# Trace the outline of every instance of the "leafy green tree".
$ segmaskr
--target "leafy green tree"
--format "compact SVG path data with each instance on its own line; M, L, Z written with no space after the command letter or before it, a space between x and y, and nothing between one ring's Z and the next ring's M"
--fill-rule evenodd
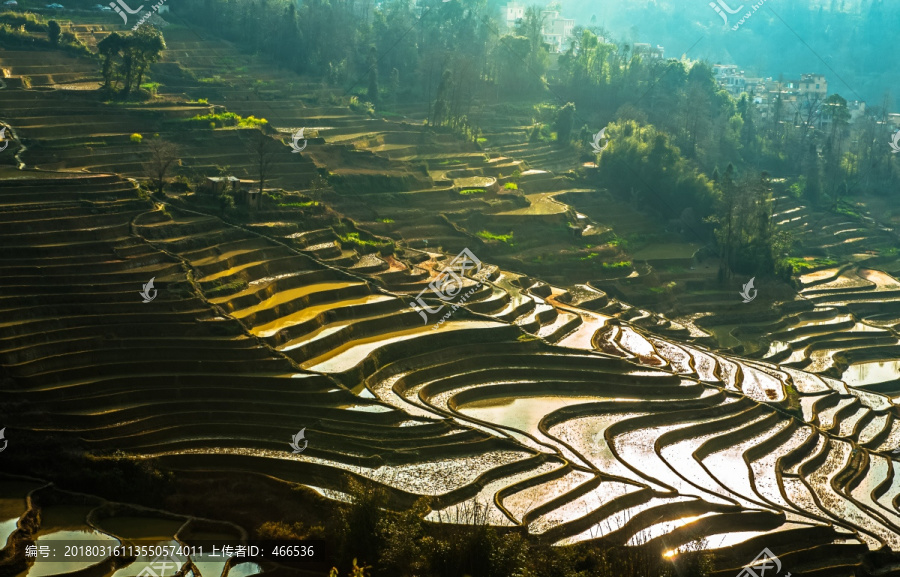
M445 70L442 75L441 83L438 85L437 95L432 114L431 125L436 126L442 125L447 119L449 114L449 107L447 101L448 94L451 88L452 80L452 74L450 70Z
M369 81L367 95L369 102L377 105L379 97L378 90L378 66L376 48L372 46L369 53L369 67L368 71L369 77Z
M118 78L117 73L121 55L121 51L124 44L124 38L116 32L112 32L98 43L98 50L101 57L102 66L101 71L104 83L104 89L109 90L115 90L118 84Z
M134 82L126 84L126 95L131 91L139 88L150 65L160 59L161 53L166 47L162 34L159 30L151 26L141 26L127 38L125 50L128 54L132 68L126 70L126 78L131 78Z
M720 257L719 279L724 282L735 273L751 275L772 275L780 270L779 264L786 256L791 243L789 235L778 230L773 220L774 204L771 182L768 174L764 172L758 176L736 179L733 166L729 165L719 183L721 199L717 213L712 219L718 225L715 231Z
M527 38L532 51L539 49L543 43L543 34L542 32L545 20L541 8L535 5L531 5L525 9L524 18L520 19L516 24L516 31L518 35Z
M742 94L740 99L737 105L737 109L743 121L740 136L740 142L744 158L749 162L753 162L758 157L759 151L759 147L757 125L757 118L758 114L756 108L751 99L747 94Z
M53 45L58 45L61 33L61 28L58 22L54 20L50 20L47 24L47 33L49 42Z
M811 142L809 149L807 160L804 165L805 167L805 186L804 194L810 203L814 206L818 206L821 202L822 185L818 151L816 144Z
M159 59L166 46L161 32L154 27L145 25L130 34L122 36L115 32L112 33L98 43L98 48L101 58L101 73L104 80L104 90L118 90L120 80L122 81L121 94L126 97L132 92L138 90L151 64Z
M557 133L557 140L561 145L565 146L570 143L571 137L576 115L575 105L569 102L558 111L554 128Z
M703 219L714 213L719 193L713 184L692 161L686 159L672 142L670 136L651 125L643 126L632 120L610 123L606 133L611 142L600 158L597 174L600 184L617 193L624 201L628 201L632 190L638 195L653 200L644 204L646 208L660 218L681 214L688 208L692 208L698 219ZM704 231L692 231L704 237Z
M400 79L400 71L396 68L392 68L390 76L390 94L392 99L396 102L399 96L401 88Z

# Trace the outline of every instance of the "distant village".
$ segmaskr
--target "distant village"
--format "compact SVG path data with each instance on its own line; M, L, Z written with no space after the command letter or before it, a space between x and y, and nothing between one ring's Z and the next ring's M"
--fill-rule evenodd
M829 95L827 78L821 74L802 74L799 80L793 79L754 78L745 76L745 72L736 65L715 64L712 69L720 86L737 99L745 92L751 95L762 120L779 121L793 121L798 114L805 114L809 107L820 107ZM542 35L550 53L552 66L556 67L559 55L566 51L575 26L575 20L562 17L558 5L553 3L540 13L543 20ZM526 5L518 2L508 2L505 7L505 16L507 31L514 32L517 22L525 16ZM648 43L634 43L632 53L650 58L664 59L664 48L658 45L654 46ZM866 101L848 100L847 104L851 124L866 114ZM812 114L817 129L827 129L831 121L831 116L823 114ZM900 130L900 113L889 113L885 122L895 130ZM774 114L779 114L781 118L773 119ZM780 100L777 108L775 103Z

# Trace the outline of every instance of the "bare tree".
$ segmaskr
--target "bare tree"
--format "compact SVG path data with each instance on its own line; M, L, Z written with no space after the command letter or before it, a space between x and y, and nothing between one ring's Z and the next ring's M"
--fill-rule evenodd
M171 142L159 138L155 138L147 142L147 150L149 158L144 164L144 169L145 173L151 180L156 191L161 195L163 191L166 177L173 164L180 164L179 151L178 146Z
M268 176L269 176L274 154L277 150L278 146L276 142L262 131L258 131L254 136L251 143L251 149L256 165L257 171L259 178L259 188L261 194Z

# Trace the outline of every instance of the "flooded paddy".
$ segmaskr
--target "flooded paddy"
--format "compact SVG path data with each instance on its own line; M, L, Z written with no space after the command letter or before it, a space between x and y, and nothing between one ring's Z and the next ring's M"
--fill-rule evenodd
M292 289L281 291L261 301L256 305L241 309L232 313L235 317L241 319L263 310L269 309L318 292L334 291L361 285L364 283L338 282L324 282L311 284ZM251 287L235 295L213 299L213 302L223 303L229 301L246 293L253 293L260 289Z
M869 361L850 365L842 375L842 379L850 386L859 386L887 382L900 379L900 360L887 360L883 361Z
M88 568L98 563L97 561L70 559L61 560L62 551L59 550L62 545L54 545L53 541L64 541L73 545L77 542L83 542L87 545L99 545L114 546L121 543L115 538L85 526L80 530L63 530L44 533L44 523L35 541L35 545L39 547L46 545L57 551L55 559L44 559L37 557L33 565L26 573L26 577L44 577L50 575L66 574ZM64 518L69 512L56 511L53 518L58 521Z
M537 436L542 436L538 428L539 422L547 415L563 407L596 401L609 400L603 397L597 397L576 395L568 396L530 396L511 398L507 397L493 398L470 402L458 407L458 411L467 416L500 425L512 428Z
M121 515L101 519L95 523L101 530L125 540L151 540L166 541L172 538L184 524L185 520L174 520L152 517Z
M581 495L548 513L541 516L529 524L529 531L538 535L564 522L583 516L609 502L640 490L642 489L637 486L614 481L601 482L598 487L585 494Z
M26 497L29 492L41 486L32 482L12 480L8 481L0 481L0 550L4 547L8 538L17 527L18 520L26 511Z
M283 329L300 324L315 318L320 314L337 308L376 303L393 300L392 296L373 294L361 297L322 304L309 306L288 315L279 318L269 323L253 327L251 333L264 338L272 336Z
M377 349L388 344L405 341L435 332L446 333L466 329L500 327L501 323L490 321L448 321L437 331L433 331L432 325L396 331L389 333L358 339L332 350L327 354L301 364L301 368L322 372L343 372L355 367Z

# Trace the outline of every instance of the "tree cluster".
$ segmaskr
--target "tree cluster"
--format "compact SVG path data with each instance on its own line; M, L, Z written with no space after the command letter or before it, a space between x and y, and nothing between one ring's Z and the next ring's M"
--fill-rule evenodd
M113 32L98 43L98 50L102 61L101 69L104 90L119 94L126 98L133 93L138 91L151 64L159 60L161 53L166 47L162 34L159 30L151 26L141 26L134 32L123 35Z

